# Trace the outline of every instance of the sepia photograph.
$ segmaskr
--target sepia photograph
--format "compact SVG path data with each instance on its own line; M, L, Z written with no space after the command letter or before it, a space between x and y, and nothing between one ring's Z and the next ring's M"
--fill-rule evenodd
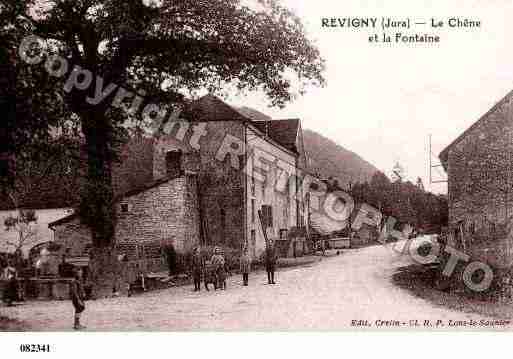
M139 333L154 336L169 332L174 341L187 332L200 343L206 333L298 333L291 346L302 342L301 333L316 333L342 341L355 332L378 337L387 333L460 334L493 333L499 337L513 330L513 0L344 0L0 0L0 345L17 354L57 352L61 338L100 340L94 333L121 334ZM37 341L30 336L46 333L55 333Z

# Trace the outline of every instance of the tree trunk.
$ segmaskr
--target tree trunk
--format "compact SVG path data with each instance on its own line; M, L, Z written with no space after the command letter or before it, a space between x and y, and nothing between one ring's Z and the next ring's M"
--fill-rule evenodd
M114 200L114 195L112 185L112 175L113 147L112 143L113 131L107 118L103 114L95 113L87 113L82 115L83 121L83 132L86 140L87 168L86 182L81 195L80 215L83 220L91 229L93 242L93 246L98 248L109 247L114 244L115 213Z
M81 114L83 132L85 136L85 145L87 157L87 172L85 184L81 194L81 201L79 210L81 219L91 230L93 246L90 256L91 280L93 287L93 292L96 297L102 297L110 295L115 291L123 290L125 286L120 284L122 275L115 248L115 236L116 214L114 202L114 194L112 184L112 164L114 156L113 143L113 131L109 119L103 113L90 111Z
M105 247L101 248L92 248L90 256L90 275L89 280L93 287L93 294L94 298L110 297L115 293L126 294L128 289L126 279L123 273L123 264L118 259L117 252L114 247Z

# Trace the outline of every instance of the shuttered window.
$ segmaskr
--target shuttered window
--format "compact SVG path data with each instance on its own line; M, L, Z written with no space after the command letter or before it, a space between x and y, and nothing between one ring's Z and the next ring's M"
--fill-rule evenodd
M273 227L273 221L272 206L268 205L262 205L262 209L263 225L266 227Z

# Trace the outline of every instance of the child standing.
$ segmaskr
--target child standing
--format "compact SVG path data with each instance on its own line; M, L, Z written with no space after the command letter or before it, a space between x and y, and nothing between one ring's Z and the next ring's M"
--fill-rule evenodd
M71 300L75 310L74 321L74 329L76 330L85 329L85 326L80 325L80 320L81 314L85 309L84 298L85 300L85 294L83 285L82 280L82 271L78 268L75 272L75 277L70 284L70 294Z
M249 277L249 273L251 270L251 260L249 256L247 248L245 248L242 255L240 259L240 270L242 274L243 278L243 284L244 286L248 286Z

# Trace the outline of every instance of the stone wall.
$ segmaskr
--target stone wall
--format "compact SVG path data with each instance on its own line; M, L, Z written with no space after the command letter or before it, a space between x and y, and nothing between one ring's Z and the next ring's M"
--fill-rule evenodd
M54 242L62 246L62 251L72 257L82 256L86 254L88 250L92 245L92 240L91 231L85 226L81 224L78 218L76 218L71 221L54 227Z
M198 244L199 239L198 232L198 210L195 192L196 182L196 174L189 174L173 179L158 186L132 196L125 198L118 203L118 221L116 227L116 243L151 242L159 241L163 244L173 244L178 252L185 252Z
M448 155L449 221L452 244L476 257L487 261L496 266L504 266L511 262L511 253L506 241L506 229L513 219L513 106L512 97L508 96L488 113L458 142L450 148Z
M216 160L216 156L227 135L233 136L243 142L244 138L243 123L239 121L210 121L204 122L206 134L200 138L198 145L193 141L194 127L203 124L195 122L188 124L181 123L175 124L167 136L164 136L155 141L154 162L153 171L155 179L165 176L166 170L165 156L167 151L181 150L183 154L182 170L193 170L198 171L198 201L201 207L201 216L204 234L203 243L207 245L222 245L234 248L239 248L244 237L243 195L244 191L241 171L231 166L231 158L229 154L223 161Z

